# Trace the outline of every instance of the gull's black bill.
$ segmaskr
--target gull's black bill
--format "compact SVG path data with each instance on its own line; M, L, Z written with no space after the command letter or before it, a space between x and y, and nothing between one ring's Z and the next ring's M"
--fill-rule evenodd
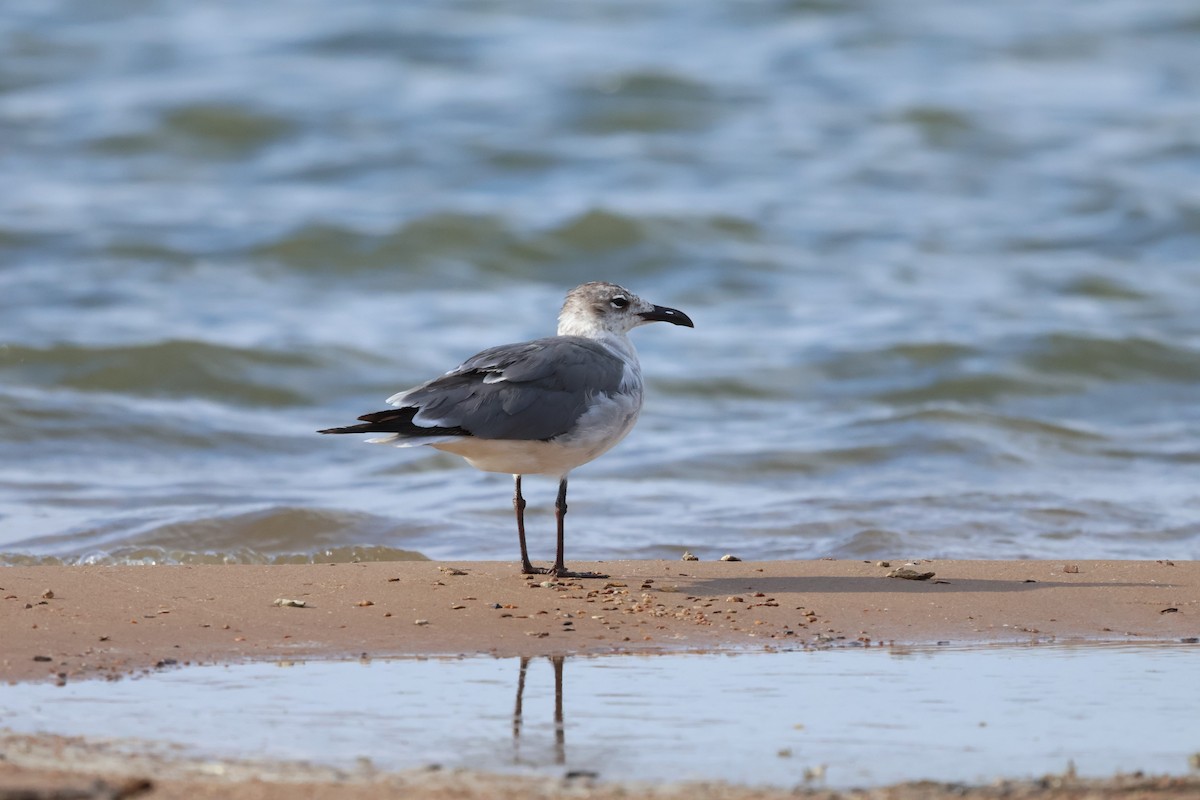
M640 313L639 316L648 321L663 321L678 325L695 328L692 320L683 312L672 308L655 305L650 311Z

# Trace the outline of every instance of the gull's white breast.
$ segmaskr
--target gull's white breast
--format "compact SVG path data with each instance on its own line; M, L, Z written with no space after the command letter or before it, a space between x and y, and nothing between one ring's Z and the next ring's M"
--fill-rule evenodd
M634 391L619 392L612 395L597 395L588 411L583 414L570 431L547 441L505 440L463 437L430 445L437 449L463 456L474 468L486 471L513 474L564 476L573 469L602 455L621 441L635 426L642 404L642 393L640 383Z

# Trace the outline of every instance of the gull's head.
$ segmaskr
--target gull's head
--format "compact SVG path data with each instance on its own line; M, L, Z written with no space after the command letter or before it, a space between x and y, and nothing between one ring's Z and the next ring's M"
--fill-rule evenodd
M606 334L623 335L637 326L656 321L663 321L694 328L692 320L684 313L676 309L655 305L642 299L628 290L618 285L604 282L590 282L577 287L568 293L559 316L558 334L591 337Z

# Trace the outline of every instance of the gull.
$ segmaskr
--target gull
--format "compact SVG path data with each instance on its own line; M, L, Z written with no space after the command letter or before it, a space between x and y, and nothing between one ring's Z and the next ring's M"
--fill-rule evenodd
M425 445L461 456L475 469L514 475L514 504L523 574L547 573L555 577L598 578L605 575L567 571L564 561L564 523L569 472L610 450L634 428L643 402L643 379L636 351L627 334L634 328L656 320L694 328L692 320L682 311L649 303L619 285L593 281L570 290L559 314L556 336L487 348L440 377L394 395L386 401L392 408L359 416L360 424L321 430L322 434L386 434L366 441L408 447ZM536 570L529 559L524 524L525 501L521 489L522 475L547 475L560 481L556 502L557 552L553 568Z

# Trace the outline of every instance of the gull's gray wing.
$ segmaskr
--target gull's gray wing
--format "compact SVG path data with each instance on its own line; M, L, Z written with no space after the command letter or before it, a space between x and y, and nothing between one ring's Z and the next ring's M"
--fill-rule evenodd
M477 354L452 371L432 381L388 399L396 407L417 409L411 420L416 426L440 429L456 429L481 438L519 440L547 440L568 432L588 409L594 396L616 394L621 384L625 366L623 361L602 345L583 337L559 336L495 347Z

